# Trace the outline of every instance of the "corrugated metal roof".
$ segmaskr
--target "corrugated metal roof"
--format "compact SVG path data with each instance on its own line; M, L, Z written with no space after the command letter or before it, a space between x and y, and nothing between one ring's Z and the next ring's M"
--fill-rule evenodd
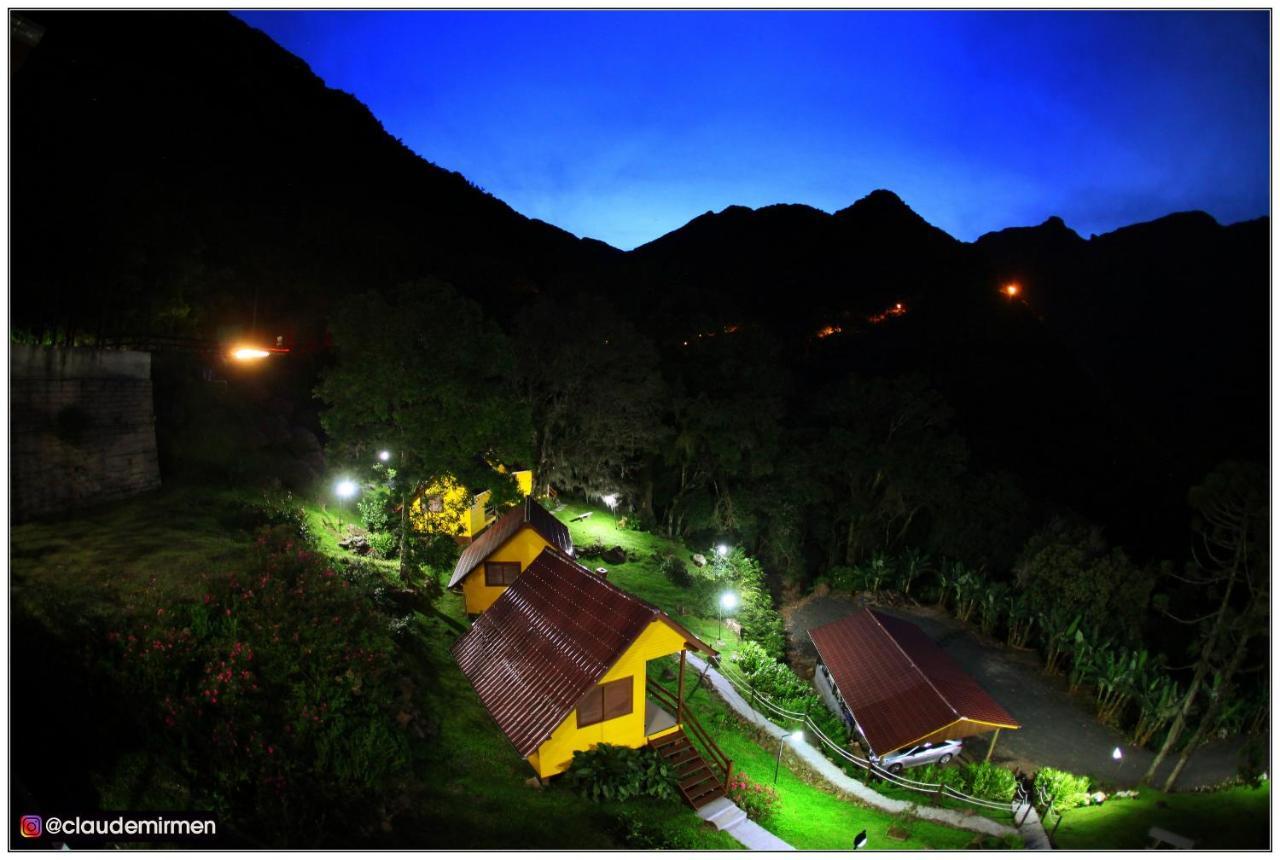
M565 553L572 554L573 546L568 527L530 497L525 497L522 504L511 509L492 524L464 550L460 556L448 585L451 589L458 584L493 552L526 525L532 528L545 540Z
M866 608L860 612L808 631L817 651L872 749L881 755L943 732L949 725L961 724L954 736L977 733L988 727L1020 728L1020 724L979 686L961 667L914 624Z
M711 654L715 652L655 607L631 595L589 571L565 555L548 546L451 649L461 669L473 685L482 702L522 757L537 749L652 621L660 618L683 635L690 646Z

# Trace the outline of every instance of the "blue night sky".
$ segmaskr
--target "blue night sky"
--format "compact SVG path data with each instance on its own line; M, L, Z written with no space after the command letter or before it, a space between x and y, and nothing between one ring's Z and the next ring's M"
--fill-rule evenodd
M894 190L923 217L964 241L1001 227L1039 223L1055 213L1084 236L1177 211L1203 208L1224 223L1268 214L1269 122L1268 16L1266 12L822 12L257 11L236 13L307 62L328 85L353 93L399 138L421 155L472 180L525 214L626 249L647 242L705 212L736 204L804 203L833 212L879 187Z

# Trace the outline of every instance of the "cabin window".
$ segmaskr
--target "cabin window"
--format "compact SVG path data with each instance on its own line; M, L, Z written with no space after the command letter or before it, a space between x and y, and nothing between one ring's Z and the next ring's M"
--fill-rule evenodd
M427 511L431 513L441 513L444 509L443 494L435 494L427 497Z
M520 562L485 562L485 585L490 586L508 586L514 584L520 572Z
M596 686L586 694L580 702L577 709L577 727L581 728L633 713L633 691L634 675L621 679Z

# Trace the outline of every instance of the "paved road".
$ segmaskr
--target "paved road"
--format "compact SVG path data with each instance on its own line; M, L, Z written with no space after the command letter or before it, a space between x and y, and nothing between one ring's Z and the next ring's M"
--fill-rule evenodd
M1132 747L1121 733L1096 721L1088 701L1069 696L1064 680L1042 674L1036 652L1017 652L990 641L980 641L979 636L945 614L926 607L880 607L883 611L915 623L982 684L1023 726L1020 730L1001 733L993 760L1032 772L1040 766L1050 766L1126 785L1136 784L1153 759L1153 752ZM860 605L849 599L830 596L812 598L786 610L787 627L793 648L810 661L816 656L806 631L857 611ZM1210 743L1196 752L1179 778L1179 789L1219 783L1235 774L1241 739ZM989 735L966 740L966 752L975 757L984 756ZM1121 746L1123 757L1118 768L1112 758L1114 747ZM1166 761L1157 777L1160 781L1172 767L1173 761Z

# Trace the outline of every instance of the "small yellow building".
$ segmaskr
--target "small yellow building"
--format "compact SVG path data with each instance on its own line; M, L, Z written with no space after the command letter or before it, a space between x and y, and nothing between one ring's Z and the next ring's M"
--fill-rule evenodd
M448 588L462 591L467 613L473 615L485 612L548 545L572 555L573 544L567 527L529 496L520 505L510 510L480 534L461 554L449 583Z
M410 517L414 528L419 531L450 535L469 540L477 535L496 519L496 513L488 506L493 492L487 489L473 495L469 490L452 477L445 477L429 484L412 503ZM522 496L530 497L533 489L533 472L529 470L518 470L509 473L515 481ZM503 475L509 474L505 466L497 466L496 471Z
M633 748L651 745L676 765L681 792L695 808L721 795L732 766L684 707L686 650L695 649L713 657L716 652L656 607L634 597L553 548L547 548L452 648L456 660L496 723L541 779L559 774L569 768L574 752L605 743ZM679 654L678 688L673 694L650 679L650 662ZM700 739L701 750L690 744L685 728Z

